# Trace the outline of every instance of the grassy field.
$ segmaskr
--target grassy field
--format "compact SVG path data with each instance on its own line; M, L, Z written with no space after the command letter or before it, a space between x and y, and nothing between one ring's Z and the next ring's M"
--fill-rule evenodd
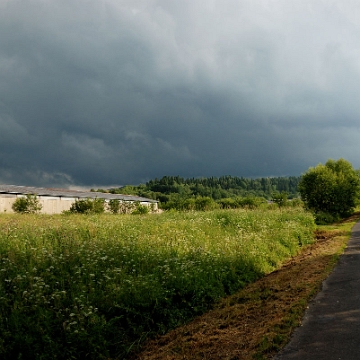
M302 249L300 253L292 258L279 269L246 286L232 295L223 298L209 311L186 324L175 329L162 336L158 336L146 342L139 353L133 355L132 360L235 360L259 360L272 359L289 341L294 330L300 325L308 304L321 288L322 284L334 267L347 244L353 225L360 220L360 211L351 217L330 225L317 227L315 231L316 241Z
M279 267L281 263L298 253L302 247L313 241L314 222L312 216L299 209L221 211L185 213L164 213L160 215L136 216L131 215L63 216L0 215L0 357L14 359L91 359L124 358L150 336L163 333L184 323L209 309L215 301L230 294Z

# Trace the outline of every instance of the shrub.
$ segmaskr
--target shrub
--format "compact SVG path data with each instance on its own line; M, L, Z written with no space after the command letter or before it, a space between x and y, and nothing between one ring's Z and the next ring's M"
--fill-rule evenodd
M114 214L127 214L132 213L132 212L137 210L138 203L126 201L121 201L117 199L113 199L109 201L107 205L107 209Z
M212 198L205 196L199 196L195 198L195 210L201 211L205 211L212 210L219 208L219 206Z
M102 213L105 211L104 206L104 199L100 199L96 198L97 199L79 199L75 201L76 202L71 205L70 212L72 213L91 214Z
M221 206L211 198L206 196L195 196L197 197L180 198L182 197L176 198L164 204L161 204L162 209L167 210L174 209L180 211L205 211L217 209Z
M299 198L293 198L293 199L289 201L289 205L293 207L303 207L304 205L303 201Z
M336 217L329 213L320 211L315 214L315 221L317 225L324 225L331 224L340 219L338 218L340 217Z
M284 192L279 193L279 192L272 194L272 201L278 205L279 207L283 207L289 205L288 197L288 193Z
M108 203L108 207L109 211L115 214L119 213L120 209L120 201L116 199L111 199Z
M243 198L238 198L237 201L239 205L239 207L244 208L253 209L257 208L263 204L267 203L266 199L262 198L263 197L248 196Z
M137 215L143 215L148 214L150 210L148 206L140 204L141 203L137 202L135 204L135 210L132 211L132 214Z
M238 205L235 199L233 198L224 198L216 201L222 210L223 209L234 209L238 207Z
M39 201L36 195L31 195L29 194L25 197L17 198L13 204L12 207L13 211L17 213L35 213L39 212L42 208L42 206L39 202Z

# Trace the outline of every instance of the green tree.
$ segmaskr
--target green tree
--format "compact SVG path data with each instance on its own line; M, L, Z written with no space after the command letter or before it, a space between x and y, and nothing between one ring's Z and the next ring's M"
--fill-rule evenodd
M329 214L332 218L344 217L352 213L355 209L360 189L360 179L358 170L353 169L351 163L343 159L335 161L330 159L324 164L320 164L315 167L311 167L302 177L299 184L299 191L306 207L311 210L316 214Z
M102 213L105 211L104 206L104 199L97 198L95 199L79 199L77 200L71 205L70 212L75 213L89 214Z
M38 199L36 195L27 194L26 197L21 197L16 199L12 206L13 211L19 213L35 213L39 212L42 208L42 205L40 204Z

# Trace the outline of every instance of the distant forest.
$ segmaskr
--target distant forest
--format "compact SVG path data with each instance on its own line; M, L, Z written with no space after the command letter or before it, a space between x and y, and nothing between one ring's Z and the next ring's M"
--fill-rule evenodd
M137 186L127 185L120 188L115 188L107 190L101 189L95 190L97 191L121 194L135 195L150 198L165 203L179 199L186 199L196 197L207 197L217 201L228 198L251 197L261 197L267 199L271 199L275 193L287 193L289 199L299 197L298 186L301 177L277 177L259 178L253 179L241 177L227 176L203 178L183 178L179 176L165 176L160 179L151 180L145 184L141 184Z

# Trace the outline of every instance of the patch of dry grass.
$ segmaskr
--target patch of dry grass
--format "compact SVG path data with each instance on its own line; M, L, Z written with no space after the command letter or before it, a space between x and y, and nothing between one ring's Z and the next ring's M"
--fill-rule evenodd
M319 291L322 283L331 271L349 239L351 226L360 218L360 212L338 225L318 228L315 233L317 240L314 244L308 246L297 256L293 258L278 270L251 284L232 296L226 298L214 306L213 310L195 319L190 323L174 330L165 335L149 341L144 347L141 353L134 355L131 359L142 360L167 360L226 359L230 360L245 359L270 359L288 342L292 332L300 323L309 300Z

